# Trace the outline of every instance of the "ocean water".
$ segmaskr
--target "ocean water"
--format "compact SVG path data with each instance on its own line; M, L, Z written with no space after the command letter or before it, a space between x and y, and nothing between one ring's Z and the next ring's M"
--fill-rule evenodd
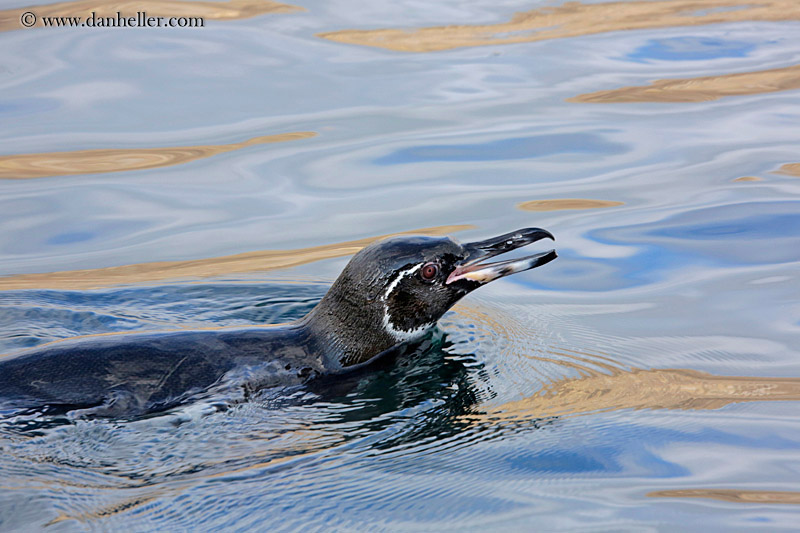
M0 425L0 531L739 531L794 531L800 521L800 45L800 10L795 0L576 2L394 2L138 1L115 6L94 0L41 4L12 0L0 9L0 358L51 341L82 335L285 322L302 316L320 299L353 252L378 237L400 233L448 234L467 242L534 225L554 232L559 258L548 265L494 282L470 295L448 313L415 354L289 394L271 390L222 412L197 405L137 420L76 420L68 424ZM159 17L204 17L203 27L47 27L46 17L113 17L118 9Z

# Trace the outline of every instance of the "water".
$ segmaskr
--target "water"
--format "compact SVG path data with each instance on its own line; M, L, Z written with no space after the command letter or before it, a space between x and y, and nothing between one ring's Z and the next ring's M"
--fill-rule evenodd
M0 429L0 530L503 530L669 531L794 530L798 520L800 456L800 303L799 96L800 17L795 0L706 1L707 10L682 0L605 3L435 2L299 2L273 13L267 2L187 3L179 15L208 17L204 28L20 28L20 13L80 15L109 8L89 0L36 7L9 1L0 20L0 354L75 335L280 322L300 317L314 305L354 251L380 235L420 231L473 240L528 226L544 226L557 236L558 261L494 283L471 295L444 318L421 352L339 380L288 394L272 391L220 413L200 404L153 418L124 422L80 420L57 428ZM141 1L137 9L163 16L167 3Z

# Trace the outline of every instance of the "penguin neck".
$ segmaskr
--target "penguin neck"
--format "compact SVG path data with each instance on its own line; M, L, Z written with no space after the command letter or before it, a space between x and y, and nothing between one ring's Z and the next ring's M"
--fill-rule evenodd
M356 301L336 292L334 286L311 312L302 319L301 323L309 332L318 348L322 352L326 367L333 372L344 370L350 367L365 363L376 356L400 343L403 339L398 339L385 330L381 314L369 308L369 303L362 300Z

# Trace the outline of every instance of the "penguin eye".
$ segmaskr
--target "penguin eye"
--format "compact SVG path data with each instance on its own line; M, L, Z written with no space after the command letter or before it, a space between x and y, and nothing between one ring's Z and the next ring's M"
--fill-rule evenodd
M439 264L430 262L423 265L420 271L420 274L423 280L429 282L434 280L438 276L440 269Z

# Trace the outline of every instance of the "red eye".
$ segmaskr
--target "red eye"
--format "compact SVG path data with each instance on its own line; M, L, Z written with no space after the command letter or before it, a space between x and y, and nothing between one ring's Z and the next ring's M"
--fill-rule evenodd
M438 276L439 272L439 265L435 263L428 263L422 266L420 273L421 276L424 281L432 281Z

